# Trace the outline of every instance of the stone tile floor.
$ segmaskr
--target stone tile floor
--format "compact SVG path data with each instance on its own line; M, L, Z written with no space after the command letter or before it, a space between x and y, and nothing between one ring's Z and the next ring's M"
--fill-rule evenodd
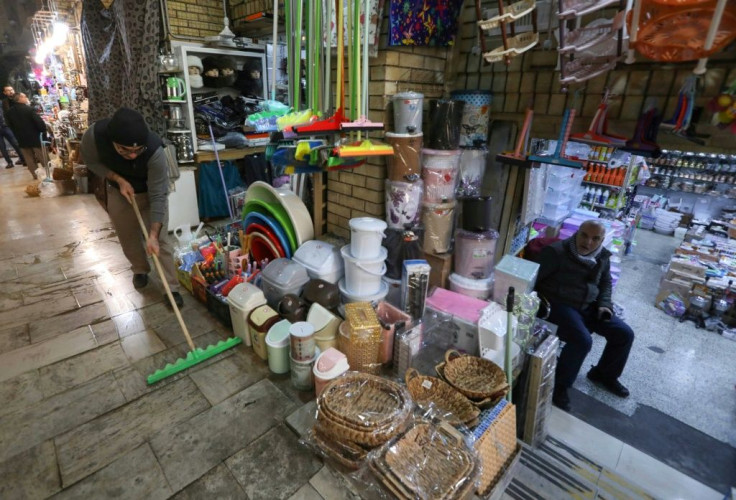
M56 198L28 198L23 191L31 176L20 168L6 170L0 161L0 235L0 462L0 498L177 498L324 499L357 498L354 488L297 441L314 413L313 395L293 390L288 377L270 375L266 365L249 349L238 347L150 387L144 382L147 375L188 350L172 313L164 306L161 288L155 279L142 291L133 290L130 271L106 216L91 194ZM187 293L182 314L198 345L208 345L232 334Z

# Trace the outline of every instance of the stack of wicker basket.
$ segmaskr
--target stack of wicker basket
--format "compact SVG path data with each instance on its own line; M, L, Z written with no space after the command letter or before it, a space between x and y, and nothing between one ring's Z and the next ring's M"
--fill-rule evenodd
M460 392L441 379L434 377L420 375L416 369L410 368L405 375L407 388L416 404L426 412L444 420L456 427L461 426L474 427L478 422L478 417L480 413L480 409L474 405Z
M387 446L382 448L369 462L370 468L385 487L399 499L431 498L436 499L458 499L467 498L474 488L479 468L477 457L467 448L462 436L454 429L445 424L439 426L423 421L417 421L404 433L397 437Z
M316 443L324 453L346 467L356 470L369 451L385 443L404 429L411 414L412 406L411 397L404 387L390 380L364 373L349 372L345 375L337 378L329 383L317 399L317 421L314 427L314 438Z

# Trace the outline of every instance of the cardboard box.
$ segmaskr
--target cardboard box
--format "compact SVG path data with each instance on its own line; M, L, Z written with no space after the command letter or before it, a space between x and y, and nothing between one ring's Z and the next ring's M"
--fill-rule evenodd
M683 299L686 306L689 306L689 298L692 287L692 283L684 283L678 280L673 280L663 279L660 283L659 291L658 291L655 302L655 306L661 309L659 305L670 293L675 292Z
M680 273L691 275L704 279L706 275L707 267L697 262L692 262L689 258L674 256L673 257L670 262L669 268Z
M704 248L700 250L693 248L678 247L675 251L675 254L680 255L695 255L700 259L704 261L713 262L717 263L719 260L719 256L711 251L708 251Z
M439 254L425 253L425 258L431 268L429 285L444 288L448 288L448 282L452 269L452 263L453 257L451 253Z
M675 281L679 280L683 282L694 284L700 284L705 283L705 278L696 275L683 272L670 268L665 275L665 280Z

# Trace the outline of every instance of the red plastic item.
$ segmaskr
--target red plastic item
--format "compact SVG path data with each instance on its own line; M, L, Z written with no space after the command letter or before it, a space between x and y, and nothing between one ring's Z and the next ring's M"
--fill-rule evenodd
M243 276L237 275L230 279L230 281L221 289L221 294L226 297L230 292L236 285L244 282Z

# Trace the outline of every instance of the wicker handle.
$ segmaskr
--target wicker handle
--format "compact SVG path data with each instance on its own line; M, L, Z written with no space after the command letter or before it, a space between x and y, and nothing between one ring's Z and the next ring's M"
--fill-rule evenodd
M445 361L448 363L453 360L462 357L462 354L458 351L453 349L446 351L445 357Z
M418 371L414 368L408 368L405 374L405 381L408 385L410 381L419 376L419 375Z
M458 444L463 443L463 435L446 420L442 420L439 424L439 430L449 438L453 440Z

